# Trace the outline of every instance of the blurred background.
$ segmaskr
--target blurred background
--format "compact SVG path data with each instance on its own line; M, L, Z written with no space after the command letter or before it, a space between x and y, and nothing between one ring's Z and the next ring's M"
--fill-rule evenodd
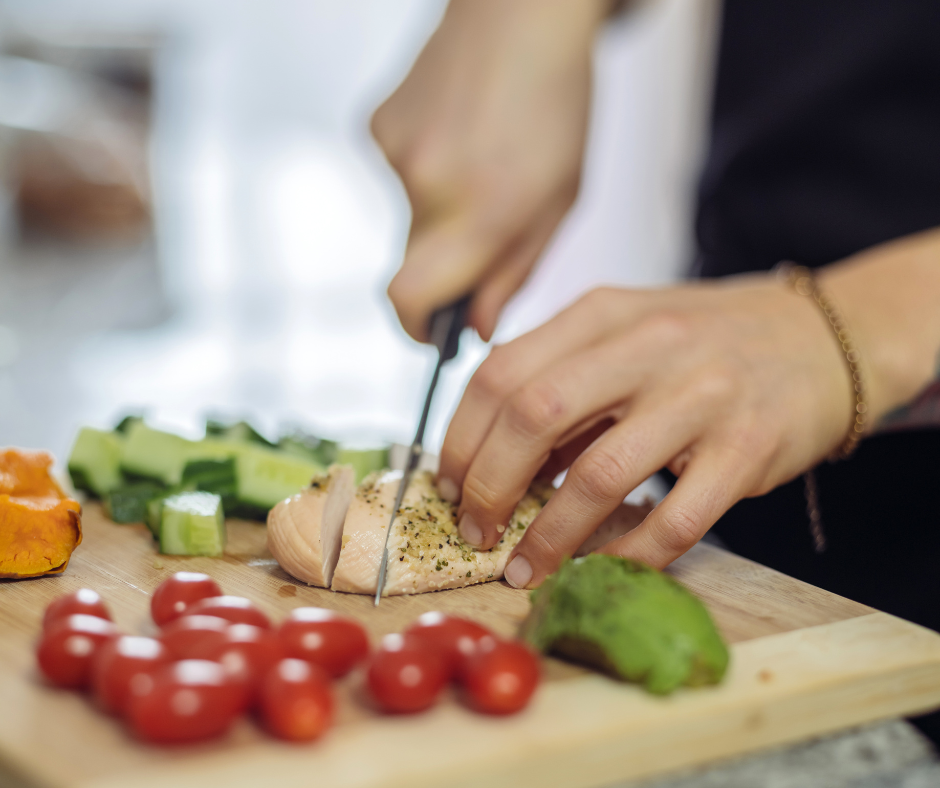
M109 427L127 412L145 412L153 423L197 436L208 413L247 418L268 432L293 423L351 442L410 441L434 353L406 338L383 292L402 255L411 216L404 193L368 133L368 117L404 76L444 11L443 0L81 0L0 0L0 444L47 448L63 460L79 425ZM613 21L598 43L596 94L582 193L532 279L504 316L495 341L502 342L533 327L598 283L652 286L681 277L690 256L690 210L709 88L713 7L689 0L642 2ZM464 335L461 357L446 372L429 427L428 447L435 450L466 381L488 351L478 337Z

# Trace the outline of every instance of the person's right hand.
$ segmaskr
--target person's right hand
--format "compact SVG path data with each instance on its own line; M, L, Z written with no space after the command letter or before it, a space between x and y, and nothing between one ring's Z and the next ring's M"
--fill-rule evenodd
M588 115L593 37L610 6L609 0L453 0L442 22L400 87L376 112L371 123L374 136L401 177L413 208L412 227L403 265L387 290L407 333L424 341L431 312L473 291L469 323L488 341L502 308L527 277L548 240L575 198L579 182Z

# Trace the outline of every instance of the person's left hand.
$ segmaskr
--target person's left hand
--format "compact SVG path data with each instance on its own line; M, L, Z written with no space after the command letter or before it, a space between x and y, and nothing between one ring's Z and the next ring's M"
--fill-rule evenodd
M818 307L766 274L654 291L596 289L542 327L494 351L474 375L446 434L438 479L442 496L460 500L460 533L465 540L487 550L498 541L514 507L537 474L552 476L570 464L566 479L518 544L505 574L514 587L536 586L573 552L639 483L664 466L679 477L674 488L637 529L602 548L663 568L695 544L726 510L743 497L763 494L817 463L841 444L850 426L855 396L841 349Z

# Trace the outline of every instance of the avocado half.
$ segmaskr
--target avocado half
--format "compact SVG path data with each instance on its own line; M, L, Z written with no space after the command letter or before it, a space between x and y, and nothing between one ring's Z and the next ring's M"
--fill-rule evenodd
M665 695L680 687L719 683L726 672L730 653L703 603L676 580L642 563L610 555L594 554L567 561L531 594L532 610L522 626L521 637L534 648L595 667L621 680L640 683L651 693Z

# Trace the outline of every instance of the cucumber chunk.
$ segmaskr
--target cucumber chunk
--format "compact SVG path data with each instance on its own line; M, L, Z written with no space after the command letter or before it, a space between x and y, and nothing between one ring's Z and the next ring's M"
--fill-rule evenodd
M160 522L160 552L164 554L212 556L222 555L225 543L225 526L221 497L212 493L197 491L179 493L163 500Z
M122 454L123 438L117 434L85 427L79 431L68 461L68 470L74 486L78 489L86 490L98 497L101 497L124 482L120 467Z
M324 473L326 469L321 465L302 458L258 447L241 447L235 459L238 499L239 503L267 510L309 485L313 476Z
M251 443L271 447L276 446L257 431L246 421L240 421L233 423L228 423L212 419L208 419L206 423L206 437L241 443Z
M231 512L235 508L237 501L237 486L234 456L222 459L201 459L189 461L183 469L181 486L186 489L192 489L214 493L222 498L223 507L226 513Z
M167 486L172 486L180 483L186 462L191 458L191 450L194 443L176 435L151 428L142 422L136 422L129 426L120 465L124 471L132 475L157 480Z
M389 448L383 448L362 450L341 448L337 451L335 462L339 464L352 466L355 473L355 481L357 485L369 474L389 467Z
M159 540L164 500L177 492L168 491L149 500L145 505L145 509L144 522L153 535L154 539Z
M163 487L153 482L144 481L125 484L109 491L104 500L105 509L109 518L116 523L139 523L145 521L148 502L164 493Z

